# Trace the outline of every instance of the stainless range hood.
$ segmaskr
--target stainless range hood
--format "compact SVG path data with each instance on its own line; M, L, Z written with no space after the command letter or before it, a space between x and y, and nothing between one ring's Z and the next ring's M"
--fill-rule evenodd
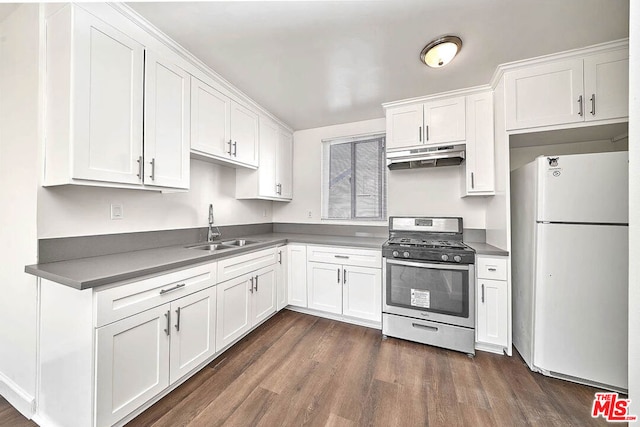
M423 147L400 151L387 152L387 166L390 170L450 166L460 165L465 158L465 144L459 144L457 145L442 145L430 147Z

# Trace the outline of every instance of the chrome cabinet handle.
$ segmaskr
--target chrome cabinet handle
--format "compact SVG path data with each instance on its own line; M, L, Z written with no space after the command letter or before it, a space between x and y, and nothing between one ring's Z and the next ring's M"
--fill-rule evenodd
M151 163L150 161L151 167L151 174L150 176L151 180L155 180L155 158L152 158Z
M335 258L345 259L349 259L349 256L343 255L334 255Z
M595 105L596 101L595 96L596 98L595 92L590 99L592 108L590 113L594 116L596 115L596 110Z
M473 190L474 187L474 174L475 173L471 172L471 186Z
M345 269L343 269L343 284L347 285L347 270Z
M496 272L498 270L494 267L488 267L488 271L492 272Z
M420 126L419 129L419 142L422 142L422 126Z
M579 116L583 116L583 97L581 94L578 99L579 107Z
M278 254L279 255L278 262L280 264L282 264L282 251L279 251Z
M253 294L254 290L254 277L251 277L250 280L250 287L249 289L252 294Z
M165 316L167 320L166 327L164 330L164 331L168 337L170 334L170 310L169 310L163 315Z
M186 286L186 284L182 283L184 284L179 284L171 288L167 289L163 289L160 291L160 295L162 295L176 290L182 288Z
M418 323L412 323L412 326L416 328L419 328L428 330L433 332L437 332L439 328L435 327L426 325L416 324Z
M236 157L237 157L237 141L234 141L233 144L233 156Z
M427 126L429 125L425 126L425 140L428 141L429 141L429 126Z
M259 276L257 274L255 277L255 291L258 292L258 280Z
M337 271L337 283L340 283L340 270L342 269L338 268Z
M481 286L481 302L484 303L485 301L485 287L483 283Z
M177 320L176 319L176 324L175 326L177 331L181 330L180 329L180 316L181 310L179 306L176 310Z
M229 150L226 152L231 156L232 154L232 147L233 143L231 139L228 142L229 146Z
M137 161L138 163L138 172L137 177L142 179L143 169L143 157L141 156L140 155Z

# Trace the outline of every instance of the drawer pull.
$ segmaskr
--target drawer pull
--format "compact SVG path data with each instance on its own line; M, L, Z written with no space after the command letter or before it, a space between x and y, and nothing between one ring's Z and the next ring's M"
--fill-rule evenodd
M488 271L492 272L496 272L498 270L494 267L488 267Z
M437 332L439 328L435 327L426 325L416 324L418 323L412 323L412 326L416 328L430 330L428 331Z
M186 284L182 283L184 284L179 284L171 288L167 289L163 289L160 291L160 295L161 295L177 290L186 286Z
M343 255L334 255L335 258L345 259L349 259L349 256Z

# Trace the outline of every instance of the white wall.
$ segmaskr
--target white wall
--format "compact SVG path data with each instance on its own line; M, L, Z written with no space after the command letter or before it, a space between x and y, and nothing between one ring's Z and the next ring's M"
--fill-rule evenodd
M510 169L513 170L518 168L523 165L532 161L537 157L542 155L549 156L572 154L595 153L599 152L622 151L628 150L628 141L626 138L613 143L610 140L569 143L528 147L514 148L510 148Z
M640 2L634 0L630 2L630 80L629 136L630 142L629 189L630 195L629 200L630 216L629 241L630 247L629 256L630 262L629 285L629 396L632 402L631 413L640 417L640 261L640 209Z
M425 215L462 216L465 228L485 228L485 218L486 198L460 198L462 168L454 166L449 167L420 169L388 172L388 215ZM385 132L385 118L376 119L298 131L294 133L294 168L293 201L286 204L274 203L273 222L314 223L350 223L343 221L324 221L320 220L321 208L321 174L322 140L332 138L379 132ZM357 224L387 225L386 222L364 222L358 221ZM310 209L313 217L307 217Z
M216 225L246 224L268 222L272 222L272 203L268 201L235 200L235 169L191 159L191 188L189 192L177 193L162 193L154 191L131 190L78 186L40 187L38 191L38 238L46 238L117 233L198 227L205 227L208 223L208 204L213 203L215 221ZM123 204L124 220L110 220L110 203L119 203Z
M36 217L36 191L38 183L38 78L38 45L39 39L38 4L20 6L0 24L0 199L1 203L0 218L0 394L27 416L31 414L36 385L36 278L24 273L24 265L35 263L37 254Z

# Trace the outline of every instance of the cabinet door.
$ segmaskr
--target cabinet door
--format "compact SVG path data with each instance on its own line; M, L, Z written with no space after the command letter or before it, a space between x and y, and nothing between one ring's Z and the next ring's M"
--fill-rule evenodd
M303 245L287 245L289 267L288 271L287 288L288 304L293 306L304 307L308 307L307 298L307 247Z
M346 266L343 266L343 313L344 315L377 322L381 322L381 296L382 288L381 269Z
M465 141L465 97L460 97L429 102L424 104L424 123L425 127L423 140L427 144L461 141Z
M143 46L81 9L75 7L74 12L72 75L73 83L72 95L73 125L73 178L117 183L140 184L142 180L139 174L139 162L142 157L144 53Z
M292 199L293 171L293 135L286 130L280 129L278 133L278 139L276 163L276 182L279 186L279 192L278 196L285 199Z
M253 285L250 280L250 276L245 275L217 285L217 315L216 326L216 351L220 351L241 336L251 328L250 307L250 289Z
M277 186L276 170L278 139L279 137L277 124L271 120L261 116L259 120L260 126L260 153L258 174L259 178L258 187L259 195L265 197L278 197Z
M386 129L387 133L386 144L387 150L411 146L419 145L423 143L423 104L406 106L386 109Z
M206 154L228 158L231 152L229 127L230 113L230 99L205 83L195 78L191 78L191 149Z
M584 82L585 90L584 94L586 103L585 116L586 121L620 118L628 116L629 76L629 60L628 49L602 53L584 58Z
M506 73L505 78L506 128L510 130L578 122L583 121L586 104L583 95L583 61L578 59L555 62L538 66L529 67Z
M171 303L171 318L172 324L170 354L170 382L173 383L188 373L215 353L216 294L216 286L212 287L179 299Z
M159 57L151 51L147 51L145 59L145 101L144 142L144 183L148 185L185 189L189 188L190 172L190 77L188 73L172 63Z
M311 262L307 262L308 307L314 309L332 313L342 314L342 266L340 265Z
M230 137L233 142L232 153L232 158L238 161L249 165L258 166L258 137L259 133L258 122L258 116L252 111L234 101L231 101L230 124Z
M252 294L252 326L254 326L267 318L271 315L276 312L277 277L277 267L274 265L257 271L253 275L253 280L254 290Z
M507 347L508 315L507 282L494 280L478 279L477 284L477 326L476 328L477 340L479 342Z
M277 269L277 309L278 311L284 308L288 303L287 290L288 270L289 266L288 257L288 252L287 247L284 246L277 249L278 262Z
M468 96L466 100L466 159L464 163L465 177L464 183L465 187L464 195L486 195L495 193L494 174L494 139L493 104L493 96L491 92Z
M96 409L97 425L112 425L169 386L169 330L170 326L169 321L170 312L168 303L105 326L96 330Z

